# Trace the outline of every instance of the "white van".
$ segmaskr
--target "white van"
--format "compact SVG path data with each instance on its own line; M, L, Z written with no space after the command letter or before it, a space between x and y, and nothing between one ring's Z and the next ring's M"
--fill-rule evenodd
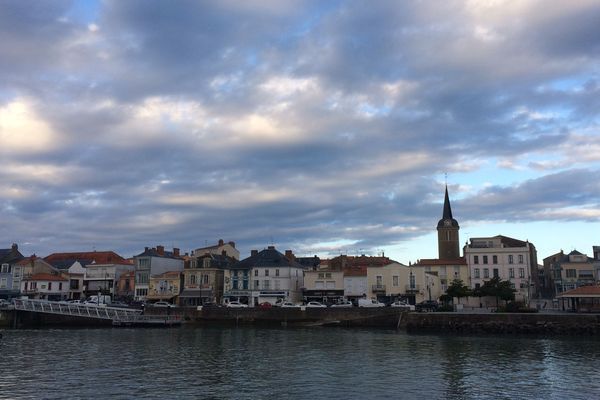
M367 299L363 298L358 300L358 307L371 307L369 308L378 307L385 307L385 305L375 299Z

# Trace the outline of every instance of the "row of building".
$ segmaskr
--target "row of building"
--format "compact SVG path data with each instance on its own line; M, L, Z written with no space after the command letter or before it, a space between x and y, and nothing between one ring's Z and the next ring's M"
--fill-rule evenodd
M442 216L437 225L439 258L423 259L405 266L382 255L377 257L341 255L330 260L317 257L296 257L290 249L282 253L272 246L260 251L252 250L249 257L241 259L234 242L223 241L182 254L179 249L165 250L164 246L146 247L143 252L131 258L125 258L112 251L54 253L42 258L34 255L26 257L20 253L17 245L0 250L0 298L25 297L52 300L83 299L95 294L105 294L124 301L154 301L165 300L185 307L236 300L252 305L284 299L294 302L316 300L334 303L342 299L373 298L386 302L402 299L414 304L424 300L437 300L455 278L474 289L495 277L509 281L516 292L516 299L528 303L530 299L553 298L567 291L582 287L596 286L600 280L600 246L593 246L593 259L577 251L566 254L560 252L545 258L539 266L535 246L529 242L500 235L491 237L470 238L460 253L458 221L453 218L447 187Z

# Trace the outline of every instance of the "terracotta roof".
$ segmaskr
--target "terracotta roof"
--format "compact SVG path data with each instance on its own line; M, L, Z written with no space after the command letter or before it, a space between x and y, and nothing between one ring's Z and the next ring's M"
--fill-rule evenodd
M559 297L600 297L600 286L583 286L562 293L556 296Z
M170 271L160 274L151 276L153 277L151 278L176 278L180 276L181 272L179 271Z
M68 279L66 279L58 275L56 275L45 273L37 273L39 274L35 274L28 278L24 279L24 281L68 281Z
M462 258L450 260L446 259L422 259L417 261L414 265L418 266L422 266L453 265L467 265L466 260L464 257L460 257Z
M365 266L361 266L359 267L353 267L347 268L343 270L344 274L344 276L367 276L367 267Z
M85 264L93 263L100 264L129 264L128 261L113 251L93 251L91 252L75 252L55 253L51 254L44 258L45 261L51 264L58 263L63 263L66 261L79 261Z

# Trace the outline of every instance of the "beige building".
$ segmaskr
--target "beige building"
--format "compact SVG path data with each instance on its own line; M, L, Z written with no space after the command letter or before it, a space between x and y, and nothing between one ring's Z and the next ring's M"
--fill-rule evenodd
M170 271L158 275L150 276L148 294L146 299L153 301L165 300L174 303L177 296L179 296L181 288L181 271Z
M440 278L441 291L445 292L454 279L460 279L465 285L470 286L470 279L469 268L464 258L460 258L452 260L436 259L423 259L412 265L413 268L421 268L426 272L435 274Z
M439 276L433 273L427 272L421 267L408 266L395 262L382 267L371 267L367 268L367 297L372 298L376 298L382 302L390 302L396 299L406 299L411 304L415 304L425 300L437 300L442 293Z
M194 250L192 254L197 257L207 254L219 255L223 255L234 258L235 260L239 260L240 256L239 250L235 249L235 242L231 241L225 243L223 239L220 239L216 245L199 248Z
M562 251L543 259L544 267L544 276L548 278L544 282L541 286L545 297L551 298L563 292L572 290L579 287L591 285L595 285L596 283L594 260L576 250L571 251L568 255L561 250Z
M335 303L344 298L344 271L334 271L322 269L323 270L308 270L304 271L304 287L303 296L305 301L318 301L326 303Z
M534 245L527 241L523 241L499 235L492 237L471 238L469 243L464 248L464 253L469 269L471 277L471 288L478 288L491 278L497 277L501 280L508 280L516 291L515 300L528 303L531 298L535 296L535 289L538 276L537 252Z

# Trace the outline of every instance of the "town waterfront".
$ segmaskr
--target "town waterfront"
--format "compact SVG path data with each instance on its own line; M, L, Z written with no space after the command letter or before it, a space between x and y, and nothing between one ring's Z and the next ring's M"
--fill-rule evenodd
M106 398L127 399L136 398L169 399L174 398L273 399L418 399L587 399L600 397L600 373L594 366L600 362L600 339L584 337L414 335L388 330L327 328L292 329L184 327L172 329L68 329L2 330L0 342L0 399L87 399Z

